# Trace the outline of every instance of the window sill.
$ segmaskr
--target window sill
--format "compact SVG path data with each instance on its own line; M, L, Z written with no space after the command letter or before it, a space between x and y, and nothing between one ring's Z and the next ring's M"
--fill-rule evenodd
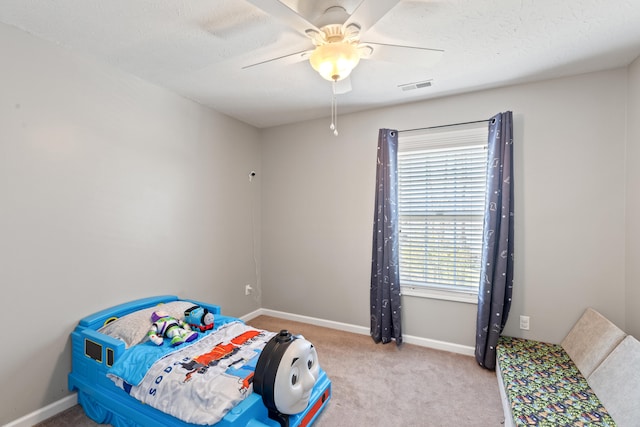
M401 295L425 298L452 301L473 304L477 305L478 301L477 294L451 291L439 290L431 288L425 288L413 286L401 286Z

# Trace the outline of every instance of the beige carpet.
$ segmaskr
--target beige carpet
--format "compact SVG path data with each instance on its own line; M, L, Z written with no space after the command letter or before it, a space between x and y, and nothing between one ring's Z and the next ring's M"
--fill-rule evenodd
M487 427L500 426L504 420L495 373L480 368L472 357L405 344L399 348L394 344L375 344L370 337L266 316L261 316L247 322L254 327L274 331L286 329L295 334L302 334L316 346L320 363L332 382L332 400L313 426L320 427L394 426L411 427L447 427L454 426ZM81 409L77 406L38 425L42 427L66 426L87 427L96 425L83 414Z

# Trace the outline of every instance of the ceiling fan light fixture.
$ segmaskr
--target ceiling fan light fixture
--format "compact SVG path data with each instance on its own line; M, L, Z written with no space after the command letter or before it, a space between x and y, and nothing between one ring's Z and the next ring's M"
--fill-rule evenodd
M351 43L342 41L338 41L320 45L313 51L309 59L311 66L325 79L331 81L338 81L347 77L358 64L360 59L359 53L355 45Z

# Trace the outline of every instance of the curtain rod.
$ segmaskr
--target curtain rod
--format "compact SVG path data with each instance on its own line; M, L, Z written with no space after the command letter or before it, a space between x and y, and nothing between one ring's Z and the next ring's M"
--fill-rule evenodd
M442 125L427 127L410 129L402 130L397 131L400 132L407 132L432 129L447 127L464 125L469 124L481 123L486 122L488 122L492 119L484 119L486 120L481 120L465 122L457 123Z

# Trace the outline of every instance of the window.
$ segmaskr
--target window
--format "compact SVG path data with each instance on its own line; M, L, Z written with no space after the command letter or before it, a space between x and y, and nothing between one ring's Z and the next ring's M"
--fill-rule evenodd
M403 294L445 299L476 303L480 276L486 184L487 141L488 135L486 123L453 127L401 133L399 137L398 162L399 242L400 280Z

